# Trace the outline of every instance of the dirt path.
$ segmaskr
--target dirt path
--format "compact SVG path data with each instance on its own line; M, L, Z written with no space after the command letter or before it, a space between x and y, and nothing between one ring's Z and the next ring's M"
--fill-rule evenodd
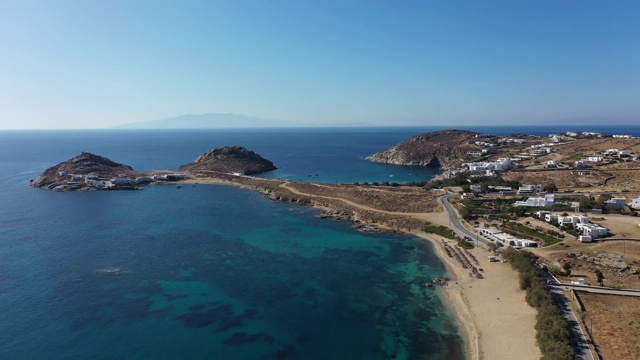
M290 183L283 183L278 186L286 189L294 194L308 197L339 201L358 209L375 212L383 214L398 216L404 216L426 221L427 221L433 213L418 213L396 212L387 211L365 205L360 204L350 200L345 199L338 197L334 197L323 195L312 194L303 192L290 186ZM312 184L315 186L322 187L322 185ZM332 187L324 186L327 188L331 188Z

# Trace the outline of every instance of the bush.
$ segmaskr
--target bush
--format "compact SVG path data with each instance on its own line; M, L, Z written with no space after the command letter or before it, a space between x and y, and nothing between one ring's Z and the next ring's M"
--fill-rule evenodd
M433 224L429 222L427 222L423 230L428 233L431 233L439 235L449 239L454 239L452 240L458 239L458 237L456 233L452 230L444 226L438 225L438 226Z
M575 352L571 345L568 323L554 303L549 289L545 284L544 280L535 267L536 259L535 255L527 251L517 251L511 248L508 248L503 251L502 255L519 273L520 288L527 291L525 299L527 303L538 310L536 325L536 338L542 354L542 359L549 360L570 360L575 358Z

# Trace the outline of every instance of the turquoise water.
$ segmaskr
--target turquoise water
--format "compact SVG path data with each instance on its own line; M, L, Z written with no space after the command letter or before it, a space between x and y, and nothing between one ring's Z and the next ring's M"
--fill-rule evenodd
M0 321L0 358L169 359L173 358L266 359L369 359L408 358L450 359L461 358L461 341L454 322L434 292L422 284L447 274L424 241L390 234L376 235L358 233L350 224L317 219L315 210L268 201L257 193L225 186L201 185L179 189L169 186L154 186L138 192L59 193L33 189L40 206L35 212L45 212L52 216L12 232L13 245L3 243L1 305L9 310Z
M0 334L0 359L391 359L464 359L458 327L435 290L424 287L424 283L447 274L427 242L407 236L360 233L348 223L319 219L314 209L269 201L253 191L221 186L152 186L136 192L60 193L28 187L30 180L49 167L87 150L143 170L176 169L214 146L243 145L274 161L280 170L263 176L329 182L418 181L430 179L439 170L372 164L363 158L427 129L395 129L363 129L208 131L116 131L0 132ZM471 130L503 134L522 132L544 135L563 128L476 128ZM640 134L639 128L610 128L608 132ZM608 131L595 128L566 130Z
M27 182L45 169L82 151L93 151L141 169L172 168L197 155L209 136L213 138L221 134L172 133L0 132L0 308L0 359L392 359L461 359L463 346L455 321L434 291L423 284L447 273L426 242L405 235L359 233L351 224L319 219L315 209L270 201L253 191L224 186L153 186L134 192L61 193L29 187ZM359 146L343 156L354 172L338 175L333 154L299 146L315 155L314 169L328 177L342 176L347 181L370 181L387 178L389 166L362 162ZM282 145L285 134L270 140L248 132L246 141L271 152L283 168L302 178L308 170L304 168L303 150L293 157L288 155L296 141L309 142L310 135L292 137ZM350 134L334 145L345 150L353 140ZM236 133L231 140L243 144L242 133ZM414 171L401 169L406 176Z

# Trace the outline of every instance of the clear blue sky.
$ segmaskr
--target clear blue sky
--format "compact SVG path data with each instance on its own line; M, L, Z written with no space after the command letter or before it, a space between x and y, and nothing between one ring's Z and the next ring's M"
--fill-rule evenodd
M640 123L640 1L516 1L374 1L327 0L255 1L127 1L0 0L0 128L95 128L193 113L228 112L268 118L328 124L360 122L384 125L459 125L551 122L564 119L601 118L623 123Z

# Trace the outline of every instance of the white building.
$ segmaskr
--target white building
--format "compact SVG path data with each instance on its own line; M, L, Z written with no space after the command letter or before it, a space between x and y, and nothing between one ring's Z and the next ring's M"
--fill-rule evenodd
M463 193L462 195L462 199L475 199L475 195L472 193Z
M542 192L542 185L538 184L534 185L524 185L520 186L517 192L518 195L524 195L537 194L541 192Z
M474 184L470 185L470 190L473 192L479 192L483 189L482 188L480 184Z
M520 206L541 207L546 207L554 205L555 199L553 194L548 194L543 197L530 197L525 201L516 201L512 206Z
M592 242L592 240L593 240L591 236L580 235L578 239L581 242Z
M582 231L584 236L589 236L593 239L595 239L603 237L607 235L609 231L605 228L596 224L580 224L577 228Z
M600 156L588 156L585 160L589 162L602 162L603 160L604 159Z
M470 171L477 171L498 170L507 170L511 169L512 165L511 161L508 159L502 158L492 162L476 162L467 164Z
M479 231L480 234L504 246L519 247L536 247L539 245L535 241L527 239L523 239L514 237L499 230L494 228L480 228Z
M633 209L640 209L640 197L639 197L635 199L634 199L629 203L629 207Z
M585 164L583 160L579 160L574 162L574 167L577 168L581 168L585 167Z
M551 212L546 210L540 210L535 213L538 219L544 220L546 215L549 214L551 214Z
M606 201L605 204L605 205L615 207L622 208L626 206L626 199L624 198L613 198L611 199Z
M549 160L551 161L548 161L546 167L549 168L557 168L558 166L557 162L553 160Z

